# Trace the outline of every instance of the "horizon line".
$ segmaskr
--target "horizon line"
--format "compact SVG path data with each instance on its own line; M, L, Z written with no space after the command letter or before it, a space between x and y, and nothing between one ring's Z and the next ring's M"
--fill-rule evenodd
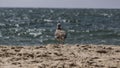
M0 7L1 8L46 8L50 9L48 8L53 9L120 9L120 8L104 8L100 7L96 8L88 7L90 8L82 7L78 8L80 7Z

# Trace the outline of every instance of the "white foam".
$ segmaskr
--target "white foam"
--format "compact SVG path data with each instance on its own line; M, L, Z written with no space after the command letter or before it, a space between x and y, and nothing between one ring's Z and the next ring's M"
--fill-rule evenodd
M38 35L42 35L42 32L37 32L39 33L29 33L29 34L34 36L35 37L40 36Z
M0 26L5 26L5 24L1 23L0 22Z
M27 11L31 13L34 11L32 10Z
M44 22L53 22L53 20L48 19L44 19Z
M67 32L75 32L75 30L70 30Z
M16 27L19 27L19 24L15 24Z

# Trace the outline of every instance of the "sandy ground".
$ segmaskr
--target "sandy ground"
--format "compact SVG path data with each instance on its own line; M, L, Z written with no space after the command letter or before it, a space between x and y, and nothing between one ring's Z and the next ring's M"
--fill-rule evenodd
M63 45L47 44L49 45L39 46L10 46L0 45L0 68L120 68L120 46L106 45L71 45L67 44Z

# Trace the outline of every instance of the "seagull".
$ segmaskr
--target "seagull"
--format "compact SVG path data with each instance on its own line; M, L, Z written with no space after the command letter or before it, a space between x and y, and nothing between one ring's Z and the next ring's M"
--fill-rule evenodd
M55 39L56 39L60 42L64 43L65 40L67 36L66 32L63 30L60 23L58 23L57 26L55 33Z

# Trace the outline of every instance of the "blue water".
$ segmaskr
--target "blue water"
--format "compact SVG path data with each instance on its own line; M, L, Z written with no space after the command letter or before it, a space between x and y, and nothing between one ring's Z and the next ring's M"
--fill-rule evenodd
M35 45L50 44L54 44L58 42L54 39L54 34L56 27L56 25L59 21L62 25L63 29L65 29L67 33L67 38L65 41L65 43L70 44L99 44L120 45L120 9L61 9L43 8L0 8L0 45Z

